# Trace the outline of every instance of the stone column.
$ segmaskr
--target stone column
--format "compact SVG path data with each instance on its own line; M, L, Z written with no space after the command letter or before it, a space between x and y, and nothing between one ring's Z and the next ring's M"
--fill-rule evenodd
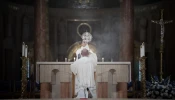
M46 22L47 18L47 15L46 17L47 11L46 13L47 9L46 11L47 4L46 0L36 0L35 3L35 39L34 46L35 44L34 50L35 62L42 61L46 61L46 35L47 29L46 25L47 21ZM41 83L40 85L41 89L40 94L40 98L49 98L51 94L50 91L49 86L51 85L48 83ZM36 74L36 73L35 73L34 77L35 79ZM33 71L35 72L37 71Z
M134 11L133 4L133 0L121 0L121 22L120 43L120 58L119 56L120 61L130 61L132 65L131 67L132 71L132 77L133 75L133 67L134 63L133 65L134 55L134 35L133 33L134 29L133 25L134 27L133 21L134 21L133 17ZM123 98L127 98L127 83L125 82L121 82L123 83L119 83L118 86L119 88L118 89L119 97ZM132 78L133 80L133 77Z

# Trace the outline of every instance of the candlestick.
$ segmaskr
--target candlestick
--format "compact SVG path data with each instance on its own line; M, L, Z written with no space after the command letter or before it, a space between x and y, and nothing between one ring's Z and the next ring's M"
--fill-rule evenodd
M30 62L28 57L27 59L27 78L31 77L30 76Z
M142 83L141 87L142 85L142 97L145 98L146 98L146 72L145 61L146 57L144 56L140 58L141 70L140 68L141 74L141 85Z
M28 58L24 56L22 58L21 56L22 62L22 69L21 67L22 72L21 85L21 97L19 98L26 98L26 94L27 90L26 92L27 86L27 60Z
M140 82L141 80L141 61L139 59L139 78L138 78Z

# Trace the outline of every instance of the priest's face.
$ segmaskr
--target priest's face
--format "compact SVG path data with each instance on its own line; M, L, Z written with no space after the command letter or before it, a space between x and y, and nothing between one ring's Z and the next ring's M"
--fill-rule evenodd
M82 41L82 46L85 47L87 43L84 41Z

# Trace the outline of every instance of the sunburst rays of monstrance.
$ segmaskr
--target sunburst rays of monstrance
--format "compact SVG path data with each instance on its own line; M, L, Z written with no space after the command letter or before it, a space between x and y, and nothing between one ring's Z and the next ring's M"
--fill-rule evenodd
M75 43L70 46L67 51L67 56L70 61L73 61L73 58L77 55L75 54L77 50L81 47L81 43L83 42L79 41ZM95 53L97 53L96 46L95 44L90 42L89 44L88 44L90 49Z

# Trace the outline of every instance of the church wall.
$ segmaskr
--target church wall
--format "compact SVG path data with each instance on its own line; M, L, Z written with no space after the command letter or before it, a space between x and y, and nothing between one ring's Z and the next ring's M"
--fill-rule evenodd
M174 7L175 9L174 5L175 1L171 1L173 2L168 3L170 2L164 2L163 9L164 7L164 15L165 13L164 19L167 20L173 20L173 23L169 24L166 24L165 27L165 49L164 56L165 61L163 65L165 65L164 68L164 72L166 76L167 76L171 75L171 79L175 80L175 76L174 69L175 71L174 63L175 51L174 53L175 49L175 44L174 40L175 34L174 35L175 31L174 29L175 25L175 18Z
M5 26L4 31L5 29L4 33L3 46L3 55L4 53L3 57L4 61L3 62L4 67L3 71L4 71L3 75L3 79L8 80L13 80L14 76L13 78L13 74L12 69L14 70L14 66L12 67L13 57L13 48L14 44L12 43L14 43L13 39L14 41L13 37L14 39L12 32L12 19L13 21L12 17L13 19L12 12L10 15L10 12L6 13L8 12L4 13L5 22L4 25Z
M4 20L2 12L0 12L0 34L1 32L0 37L0 59L4 59L2 58L3 56L3 39L4 33L3 35L4 31L3 24ZM3 68L4 70L3 66L4 68L3 64L3 60L0 60L0 67L1 65L0 71L1 75L0 73L0 79L3 79Z
M0 74L1 78L0 79L3 80L20 80L21 77L20 76L21 70L20 72L21 66L21 58L20 60L21 52L21 37L22 25L21 21L22 21L21 15L22 17L22 12L19 12L21 11L17 9L19 8L12 8L14 7L10 5L6 6L8 5L4 6L4 9L7 9L5 10L1 10L1 14L3 19L1 22L2 22L2 26L1 30L2 32L1 36L2 44L2 53L2 63L1 63L2 65L0 70L2 71L1 76Z

